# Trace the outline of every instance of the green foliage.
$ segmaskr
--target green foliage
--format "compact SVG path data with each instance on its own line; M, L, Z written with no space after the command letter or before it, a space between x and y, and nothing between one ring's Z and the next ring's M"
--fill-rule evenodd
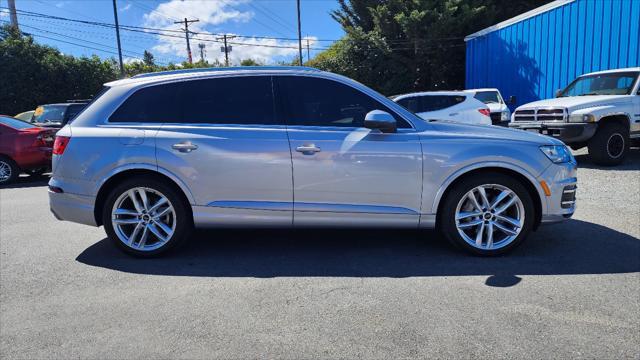
M241 66L262 66L265 64L250 58L248 59L241 60L240 65Z
M103 83L116 79L118 75L117 64L112 60L102 60L97 56L77 58L60 53L57 49L47 46L36 44L31 37L25 36L13 28L9 27L0 28L0 94L0 114L14 115L20 112L34 109L37 105L46 103L61 102L71 99L82 99L90 97L101 89Z
M332 13L332 17L341 24L346 33L345 37L307 63L308 65L349 76L388 95L413 91L441 89L464 89L465 65L465 51L464 36L546 3L548 0L511 0L507 3L502 0L339 0L339 9Z

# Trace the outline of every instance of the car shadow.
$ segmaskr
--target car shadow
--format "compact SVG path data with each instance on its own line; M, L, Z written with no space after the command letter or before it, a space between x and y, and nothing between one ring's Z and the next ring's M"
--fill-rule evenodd
M49 175L33 176L28 176L24 175L17 178L15 182L8 184L4 185L0 185L0 189L28 188L37 187L47 186L49 181Z
M81 253L75 260L85 264L130 273L157 275L214 277L253 277L257 278L286 277L388 277L397 278L412 277L488 275L487 285L503 287L516 285L519 281L518 275L535 275L629 273L640 272L640 240L626 234L592 223L570 219L564 223L542 227L530 236L526 243L507 256L488 258L471 256L453 249L435 231L373 230L223 230L200 231L195 234L186 248L165 257L153 259L138 259L122 254L107 238L95 243Z
M582 154L574 155L578 164L578 168L595 169L601 170L622 171L636 171L640 170L640 148L633 147L629 149L629 150L624 160L621 165L607 167L594 164L592 160L588 154L584 153Z

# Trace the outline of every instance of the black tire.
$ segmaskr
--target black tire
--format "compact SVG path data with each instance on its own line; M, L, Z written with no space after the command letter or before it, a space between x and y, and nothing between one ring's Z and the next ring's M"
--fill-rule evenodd
M629 136L628 129L618 123L604 123L599 126L596 133L588 143L589 154L595 164L606 166L614 166L622 163L629 149Z
M464 178L460 181L454 184L452 188L448 191L438 214L438 230L456 247L475 255L486 256L494 256L507 253L512 250L523 242L532 230L536 218L534 202L531 196L523 184L518 180L510 176L498 173L485 173ZM456 211L458 204L466 195L470 191L479 185L496 184L507 188L516 194L521 200L524 210L524 223L518 235L509 243L497 249L483 249L470 245L459 233L456 224Z
M103 205L102 219L105 230L108 236L118 248L128 254L138 257L156 257L160 255L176 249L183 245L189 238L193 230L193 217L190 206L181 192L174 187L159 179L149 176L138 176L133 178L126 180L116 186L108 195ZM116 233L111 219L113 206L118 198L123 194L129 190L138 187L142 187L155 190L165 196L170 202L175 212L175 229L173 234L165 244L158 248L153 250L140 250L130 247L121 240Z
M14 161L10 158L6 156L0 155L0 169L4 168L11 172L10 173L9 177L5 179L0 179L0 186L10 184L16 181L20 173L20 169Z

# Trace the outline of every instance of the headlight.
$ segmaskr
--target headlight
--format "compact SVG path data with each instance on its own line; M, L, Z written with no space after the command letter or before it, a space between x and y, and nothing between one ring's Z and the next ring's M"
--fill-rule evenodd
M569 122L595 122L595 118L593 115L587 114L575 114L569 116Z
M506 111L502 111L504 112L501 112L501 121L508 121L509 119L508 113Z
M562 145L548 145L544 146L541 146L540 149L553 163L559 163L572 162L574 158L570 151L566 146Z

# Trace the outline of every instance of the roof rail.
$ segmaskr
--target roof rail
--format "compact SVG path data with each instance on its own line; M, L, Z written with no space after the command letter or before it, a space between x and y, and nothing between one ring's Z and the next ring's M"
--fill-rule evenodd
M133 79L167 75L205 72L226 71L250 71L254 70L258 71L263 70L287 70L318 71L322 71L316 68L301 66L240 66L238 67L212 67L206 68L184 69L164 71L148 73L139 74L132 77Z

